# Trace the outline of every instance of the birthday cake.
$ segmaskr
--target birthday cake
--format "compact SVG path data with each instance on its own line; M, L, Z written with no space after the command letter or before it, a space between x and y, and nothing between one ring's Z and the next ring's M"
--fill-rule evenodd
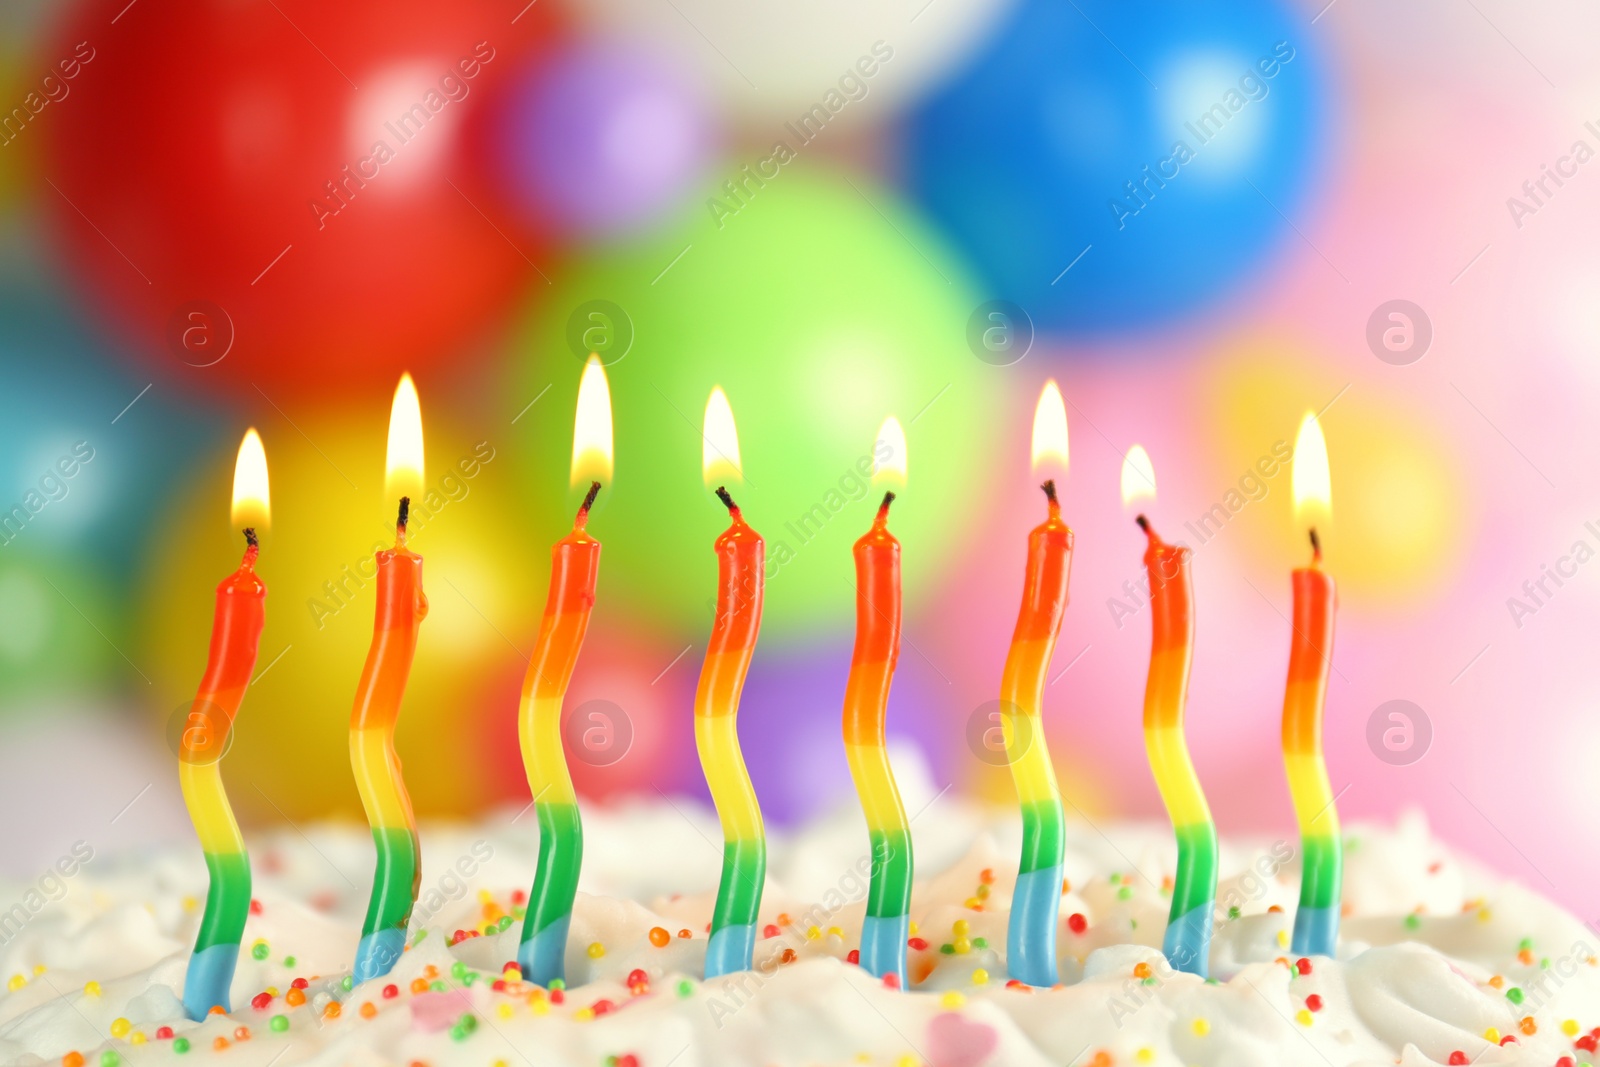
M121 859L85 848L42 880L4 886L4 900L23 902L0 918L0 1062L115 1065L219 1057L237 1064L570 1064L594 1067L689 1067L702 1064L1155 1065L1343 1067L1358 1064L1572 1064L1599 1062L1600 980L1595 933L1548 901L1461 858L1432 837L1418 815L1346 831L1345 914L1337 959L1296 959L1288 948L1299 883L1298 839L1223 840L1210 981L1169 970L1160 952L1177 852L1169 825L1068 823L1059 941L1061 984L1049 990L1007 985L1004 948L1020 831L1015 815L944 797L913 825L919 869L913 901L908 990L874 978L855 963L871 861L860 813L847 811L789 835L774 834L753 971L702 980L721 846L715 816L685 800L586 810L586 857L568 944L564 987L538 988L515 971L521 912L537 858L538 834L526 812L507 811L473 826L423 827L423 871L406 949L389 975L360 984L349 978L372 873L372 841L366 828L333 824L280 829L250 840L256 880L229 1012L189 1022L180 999L208 882L193 847Z

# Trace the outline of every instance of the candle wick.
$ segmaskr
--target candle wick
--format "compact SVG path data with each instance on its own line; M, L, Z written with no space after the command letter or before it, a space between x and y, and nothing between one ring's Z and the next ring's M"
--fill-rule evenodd
M1150 522L1144 514L1138 514L1135 520L1140 529L1148 535L1152 535L1153 533Z
M1054 479L1049 479L1042 484L1041 488L1045 494L1049 503L1053 505L1058 503L1056 487Z
M1314 561L1321 561L1322 553L1319 535L1313 526L1308 533L1313 550L1313 557Z
M575 518L575 527L582 528L586 523L588 514L602 487L601 482L593 481L581 505Z
M879 511L880 517L885 516L891 504L896 499L896 495L892 490L886 492Z
M410 507L410 500L409 496L402 496L399 501L397 521L396 525L398 530L403 530L407 527L408 523Z
M254 527L244 528L243 533L249 549L258 549L259 543L257 533Z
M728 490L723 486L719 486L715 491L716 495L725 506L731 515L738 516L740 513L739 508L732 498Z

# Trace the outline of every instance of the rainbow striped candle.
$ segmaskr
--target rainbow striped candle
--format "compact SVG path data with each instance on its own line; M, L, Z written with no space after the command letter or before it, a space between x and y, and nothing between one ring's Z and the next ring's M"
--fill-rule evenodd
M263 628L266 587L254 571L259 550L255 526L245 526L246 549L238 569L217 586L214 622L207 665L179 740L179 775L183 795L203 851L209 877L209 888L193 954L188 965L183 995L184 1012L193 1020L203 1020L215 1006L231 1012L230 989L251 898L251 873L246 849L221 781L220 763L256 661L260 635ZM240 446L235 472L233 513L236 526L251 516L264 526L268 507L267 471L260 439L252 428Z
M694 721L697 750L724 833L724 856L704 971L708 978L750 969L766 869L766 845L760 809L743 758L736 730L739 700L758 637L764 596L764 541L745 521L727 488L719 486L715 492L729 512L730 526L715 541L718 570L716 615L696 693ZM703 477L709 487L722 477L742 480L738 437L730 406L721 388L716 386L708 398L703 424Z
M1178 860L1164 951L1174 969L1207 977L1217 882L1217 835L1207 803L1190 757L1184 730L1184 716L1193 645L1192 581L1188 564L1191 550L1163 542L1142 514L1137 521L1149 538L1144 560L1149 576L1152 640L1144 708L1144 732L1149 762L1178 839Z
M353 704L349 739L352 768L375 844L376 862L373 887L353 967L353 978L359 983L388 973L404 950L407 928L420 883L420 846L415 820L393 739L421 625L429 608L422 584L422 557L405 547L410 495L422 493L423 445L419 399L408 373L397 386L391 413L385 492L399 497L395 547L376 552L376 600L374 633Z
M1047 500L1047 520L1030 532L1022 603L1001 679L1000 712L1006 759L1018 795L1023 833L1019 870L1010 911L1006 965L1010 978L1037 987L1051 987L1059 981L1056 950L1064 855L1064 823L1062 802L1042 723L1043 691L1068 600L1074 534L1062 519L1054 478L1041 485ZM1047 379L1037 402L1032 429L1031 468L1035 476L1045 470L1065 475L1069 459L1069 439L1064 400L1056 382Z
M887 491L869 531L856 542L853 550L857 581L856 634L843 708L843 735L847 760L868 824L872 874L861 936L859 962L864 969L878 977L892 976L902 988L906 988L910 901L913 876L913 853L908 821L887 754L885 733L887 700L898 657L902 622L901 547L886 525L895 493ZM891 472L904 482L906 449L905 436L897 420L890 416L879 433L875 454L884 457L877 473Z
M1302 840L1302 888L1294 925L1292 947L1299 955L1334 956L1340 920L1342 881L1342 845L1338 815L1323 753L1322 719L1331 659L1336 598L1334 582L1322 567L1321 545L1314 525L1309 532L1314 557L1310 566L1293 571L1293 614L1292 641L1283 711L1282 740L1286 770ZM1294 452L1293 487L1297 514L1326 516L1330 494L1326 447L1316 418L1308 413L1301 427Z
M1002 727L1009 765L1020 804L1023 838L1019 870L1010 913L1006 965L1010 977L1032 986L1049 987L1058 983L1056 944L1064 858L1063 807L1042 724L1043 690L1068 600L1074 534L1062 518L1054 480L1043 483L1048 508L1046 521L1030 532L1022 603L1001 679Z
M524 678L518 722L520 747L539 826L540 844L535 876L522 927L517 960L525 979L543 985L565 978L565 953L583 854L581 818L563 746L560 715L594 606L601 546L585 529L603 480L612 476L613 437L609 387L599 358L591 354L582 373L576 402L571 477L573 487L590 483L570 532L552 547L550 584L535 649Z
M587 517L602 484L593 482L575 519L571 532L553 546L551 581L535 650L524 679L519 718L520 746L540 830L540 846L535 877L522 929L518 960L525 979L543 985L564 977L564 956L582 858L583 841L580 814L563 746L560 727L561 710L585 635L595 599L601 544L586 532Z

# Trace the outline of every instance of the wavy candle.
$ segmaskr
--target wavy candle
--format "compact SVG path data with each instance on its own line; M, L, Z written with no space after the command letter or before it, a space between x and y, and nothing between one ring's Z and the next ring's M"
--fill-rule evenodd
M1293 598L1292 639L1283 711L1282 740L1286 771L1301 834L1302 848L1302 887L1294 924L1292 948L1297 954L1333 956L1339 928L1342 884L1342 847L1339 819L1323 753L1323 711L1331 662L1336 596L1333 580L1323 569L1316 519L1326 520L1332 507L1326 446L1316 417L1307 413L1297 436L1292 477L1296 516L1308 524L1313 556L1310 566L1296 569L1292 575Z
M1218 845L1215 826L1188 750L1184 721L1194 639L1193 591L1188 548L1163 542L1142 513L1136 520L1148 540L1144 561L1149 579L1152 639L1144 707L1144 735L1151 769L1173 825L1178 847L1178 860L1163 950L1174 969L1207 977L1217 884ZM1123 480L1125 504L1143 495L1154 498L1154 476L1146 452L1135 445L1124 462Z
M871 875L859 955L860 966L877 977L891 976L904 989L913 861L909 824L887 754L885 735L887 700L899 653L902 615L900 544L886 527L894 492L886 492L870 530L856 542L853 550L857 580L856 634L843 709L843 733L847 759L869 828ZM873 479L876 485L884 475L905 481L905 434L892 416L880 431L874 454L885 457Z
M1018 798L1024 833L1018 873L1009 919L1006 961L1008 976L1032 986L1050 987L1058 981L1056 949L1064 854L1063 805L1045 738L1042 720L1043 690L1067 605L1074 534L1062 519L1054 479L1042 485L1047 503L1047 520L1030 532L1022 602L1001 679L1002 728L1008 762ZM1064 403L1055 382L1045 385L1035 412L1033 456L1034 471L1047 464L1065 471L1068 439Z
M415 819L393 738L415 651L419 628L429 608L422 584L422 557L406 548L409 499L423 491L423 443L419 400L409 373L397 385L391 412L385 494L398 500L395 547L376 552L376 600L374 633L353 704L349 739L352 767L374 842L377 857L373 885L353 968L354 981L362 982L388 973L403 952L408 925L420 882L420 848Z
M539 827L540 843L536 871L522 927L517 959L525 979L543 986L564 977L564 958L583 853L581 818L561 736L561 711L588 626L595 600L601 545L585 528L603 479L612 474L612 425L608 386L598 358L591 356L581 377L575 419L572 483L592 479L571 531L553 546L550 586L536 644L523 684L518 723L521 752Z
M706 978L750 969L766 869L766 844L760 808L743 758L737 734L737 716L740 696L759 633L764 591L764 541L746 522L728 490L720 485L715 492L729 512L730 525L715 541L718 569L716 615L696 693L694 715L696 747L724 834L723 863L705 963ZM720 388L715 388L708 400L704 421L703 473L708 483L720 475L740 478L738 441L731 410Z
M260 438L252 427L243 438L236 461L232 513L234 526L242 526L246 547L240 566L217 587L215 613L207 665L179 741L179 776L184 799L201 845L209 876L209 889L193 953L188 964L183 994L184 1012L193 1020L204 1020L214 1007L231 1012L230 989L251 898L251 873L246 849L221 781L220 762L256 661L264 617L265 585L254 571L259 552L256 528L264 528L270 511L267 470Z

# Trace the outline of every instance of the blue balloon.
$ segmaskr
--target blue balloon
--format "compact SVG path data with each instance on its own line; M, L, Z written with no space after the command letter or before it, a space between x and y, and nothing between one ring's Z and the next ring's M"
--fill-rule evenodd
M173 390L171 385L126 369L130 361L114 358L108 343L84 324L82 312L71 309L56 293L13 284L0 287L0 536L0 552L75 560L132 582L143 572L136 566L156 512L167 504L166 489L200 465L231 456L234 443L218 439L223 417ZM226 524L228 500L218 501L218 527Z
M1024 0L993 40L912 117L909 133L910 180L917 195L971 257L997 300L1015 303L1043 330L1104 333L1175 318L1228 291L1284 236L1306 200L1324 121L1320 95L1324 77L1305 21L1271 0L1071 0Z

